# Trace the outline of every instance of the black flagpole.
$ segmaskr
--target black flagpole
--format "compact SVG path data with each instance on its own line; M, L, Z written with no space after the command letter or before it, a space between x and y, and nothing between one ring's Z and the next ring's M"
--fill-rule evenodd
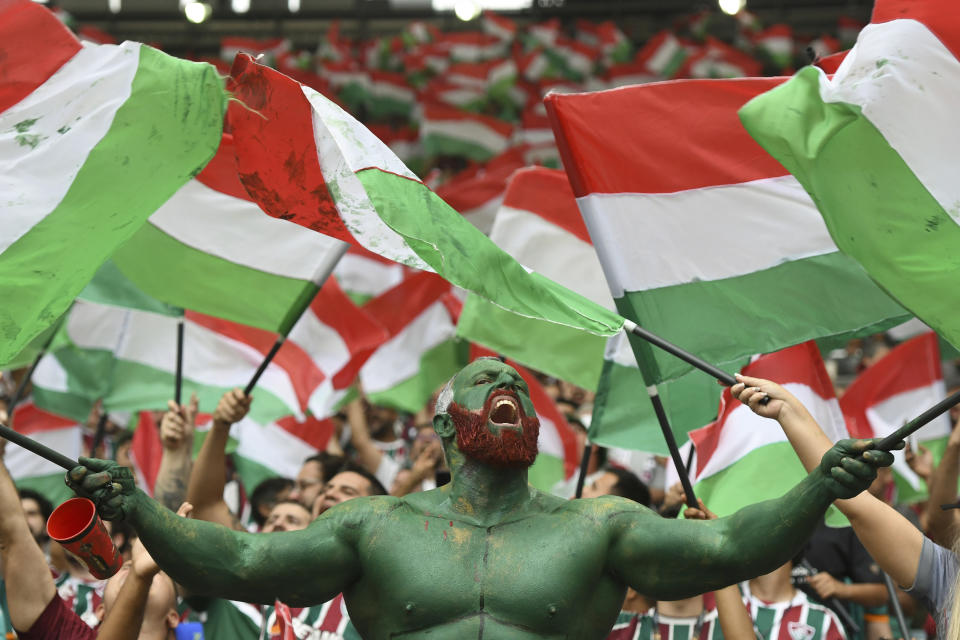
M904 440L918 430L954 406L960 403L960 391L957 391L927 410L917 417L907 423L900 428L883 439L877 446L878 449L888 451L896 447L898 443Z
M178 407L181 405L182 393L183 352L184 340L184 320L182 316L178 322L177 329L176 362L175 367L175 392L174 396L175 402Z
M579 470L579 475L576 486L574 497L578 499L582 497L582 493L585 481L587 470L594 445L587 443L584 448L584 449Z
M69 471L71 469L79 465L78 461L72 459L24 435L17 432L5 425L0 424L0 436L49 461Z

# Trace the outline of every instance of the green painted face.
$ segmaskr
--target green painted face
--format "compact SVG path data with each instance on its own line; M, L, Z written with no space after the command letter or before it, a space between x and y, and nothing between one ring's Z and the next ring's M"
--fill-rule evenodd
M470 363L457 374L453 384L453 401L460 407L469 411L482 411L489 397L498 389L507 389L515 392L525 414L530 417L537 416L533 404L530 399L528 386L521 376L510 366L494 358L481 358Z

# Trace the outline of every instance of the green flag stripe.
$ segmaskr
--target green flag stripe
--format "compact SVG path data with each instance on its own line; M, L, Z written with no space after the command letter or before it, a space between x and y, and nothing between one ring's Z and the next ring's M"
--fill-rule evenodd
M118 110L107 133L91 151L71 186L55 209L0 255L0 296L8 302L0 312L0 333L4 338L0 351L0 362L5 362L60 316L118 244L129 238L148 216L208 162L219 144L226 101L223 83L212 66L172 58L148 46L139 47L139 66L133 81L130 97ZM24 294L40 291L50 292L46 295Z
M146 292L162 300L170 294L169 282L188 282L202 273L204 278L225 283L216 296L210 296L208 287L196 292L188 287L175 290L176 299L192 310L283 334L294 319L290 318L291 310L299 310L316 294L317 288L312 282L271 274L231 262L184 244L148 222L139 229L135 235L115 252L114 259L122 272Z

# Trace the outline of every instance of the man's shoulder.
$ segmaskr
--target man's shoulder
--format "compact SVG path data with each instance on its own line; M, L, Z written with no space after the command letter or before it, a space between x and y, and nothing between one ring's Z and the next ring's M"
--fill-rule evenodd
M592 519L607 520L621 515L643 517L659 517L655 512L637 502L617 496L608 495L595 498L587 498L575 499L567 501L566 509Z

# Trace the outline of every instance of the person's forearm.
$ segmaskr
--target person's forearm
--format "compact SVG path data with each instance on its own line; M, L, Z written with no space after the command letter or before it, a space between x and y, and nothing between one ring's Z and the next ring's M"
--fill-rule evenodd
M351 443L356 451L356 459L358 463L371 473L375 474L384 454L374 443L370 435L365 413L361 402L358 398L348 405L346 412L350 428Z
M167 508L176 511L187 498L187 487L189 482L192 466L191 452L193 443L186 443L177 450L164 449L154 489L154 494L157 500Z
M205 438L190 475L187 491L187 501L193 504L195 516L200 517L203 511L212 508L223 499L223 494L226 476L225 474L226 458L225 448L228 441L230 425L224 422L214 421Z
M840 600L855 602L865 607L877 607L885 605L888 601L888 594L885 585L881 583L842 583L836 596Z
M755 640L755 635L752 620L743 602L739 589L736 584L714 592L718 613L718 617L722 633L725 640Z
M110 610L110 615L106 617L97 632L96 640L136 640L140 633L149 592L153 577L143 577L136 575L131 568L129 574L124 582L116 599Z
M931 539L945 547L952 547L955 535L954 526L956 522L956 510L952 509L947 511L941 510L940 505L956 502L957 496L958 476L960 476L960 442L956 442L951 438L939 463L932 474L929 488L930 492L925 510L926 530Z

